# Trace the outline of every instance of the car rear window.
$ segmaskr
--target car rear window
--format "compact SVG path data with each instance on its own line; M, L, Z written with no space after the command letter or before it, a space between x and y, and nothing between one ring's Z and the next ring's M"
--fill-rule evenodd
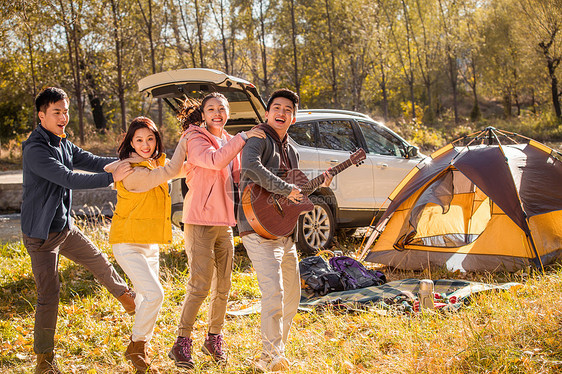
M321 140L321 144L322 148L334 150L347 151L351 152L360 147L355 136L351 122L342 120L330 120L328 121L319 121L319 137Z

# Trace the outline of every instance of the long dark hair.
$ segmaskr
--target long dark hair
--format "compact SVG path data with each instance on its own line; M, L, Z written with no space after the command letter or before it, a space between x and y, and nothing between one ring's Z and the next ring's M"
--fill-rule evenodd
M184 131L191 125L201 126L203 122L202 116L205 105L210 99L215 98L222 99L224 102L226 107L229 108L229 104L227 98L223 94L216 92L211 92L204 97L200 103L198 100L190 98L186 98L183 104L177 117L181 125L182 131Z
M118 151L118 157L122 160L129 157L132 152L134 152L134 149L131 144L135 133L138 129L145 128L149 129L154 133L156 140L156 146L154 152L150 157L156 159L161 156L163 149L163 145L160 134L154 122L150 119L146 117L137 117L132 120L129 126L128 130L119 146Z

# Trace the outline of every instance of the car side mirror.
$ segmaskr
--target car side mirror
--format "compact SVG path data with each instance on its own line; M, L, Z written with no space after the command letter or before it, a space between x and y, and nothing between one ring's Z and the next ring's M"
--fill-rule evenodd
M405 158L415 158L418 154L418 147L410 145L407 145L405 151Z

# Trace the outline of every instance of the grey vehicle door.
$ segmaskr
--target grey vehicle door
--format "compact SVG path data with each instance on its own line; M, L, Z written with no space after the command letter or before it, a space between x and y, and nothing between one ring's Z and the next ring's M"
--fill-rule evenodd
M365 160L365 162L359 166L352 166L337 175L332 183L331 187L337 199L340 209L369 210L375 209L374 198L374 189L372 165L369 160ZM325 170L342 162L348 159L352 153L360 147L360 143L353 125L353 120L319 120L318 122L320 145L319 155L320 167Z

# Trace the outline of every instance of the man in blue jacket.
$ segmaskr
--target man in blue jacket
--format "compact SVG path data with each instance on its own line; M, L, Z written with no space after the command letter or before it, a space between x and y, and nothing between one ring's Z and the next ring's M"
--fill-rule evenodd
M71 215L72 197L72 189L86 189L104 187L127 176L131 171L129 166L124 166L113 174L104 172L103 167L116 159L96 156L76 146L66 138L65 128L69 121L68 105L69 100L65 92L60 89L51 87L39 92L35 102L40 123L23 144L23 200L21 210L21 224L24 244L31 258L32 269L38 293L35 317L34 338L34 350L37 355L37 364L35 373L60 373L54 355L54 339L58 310L60 287L58 271L59 254L87 268L121 303L128 313L134 313L135 309L134 294L104 255L73 223ZM92 172L94 174L76 173L74 168Z

